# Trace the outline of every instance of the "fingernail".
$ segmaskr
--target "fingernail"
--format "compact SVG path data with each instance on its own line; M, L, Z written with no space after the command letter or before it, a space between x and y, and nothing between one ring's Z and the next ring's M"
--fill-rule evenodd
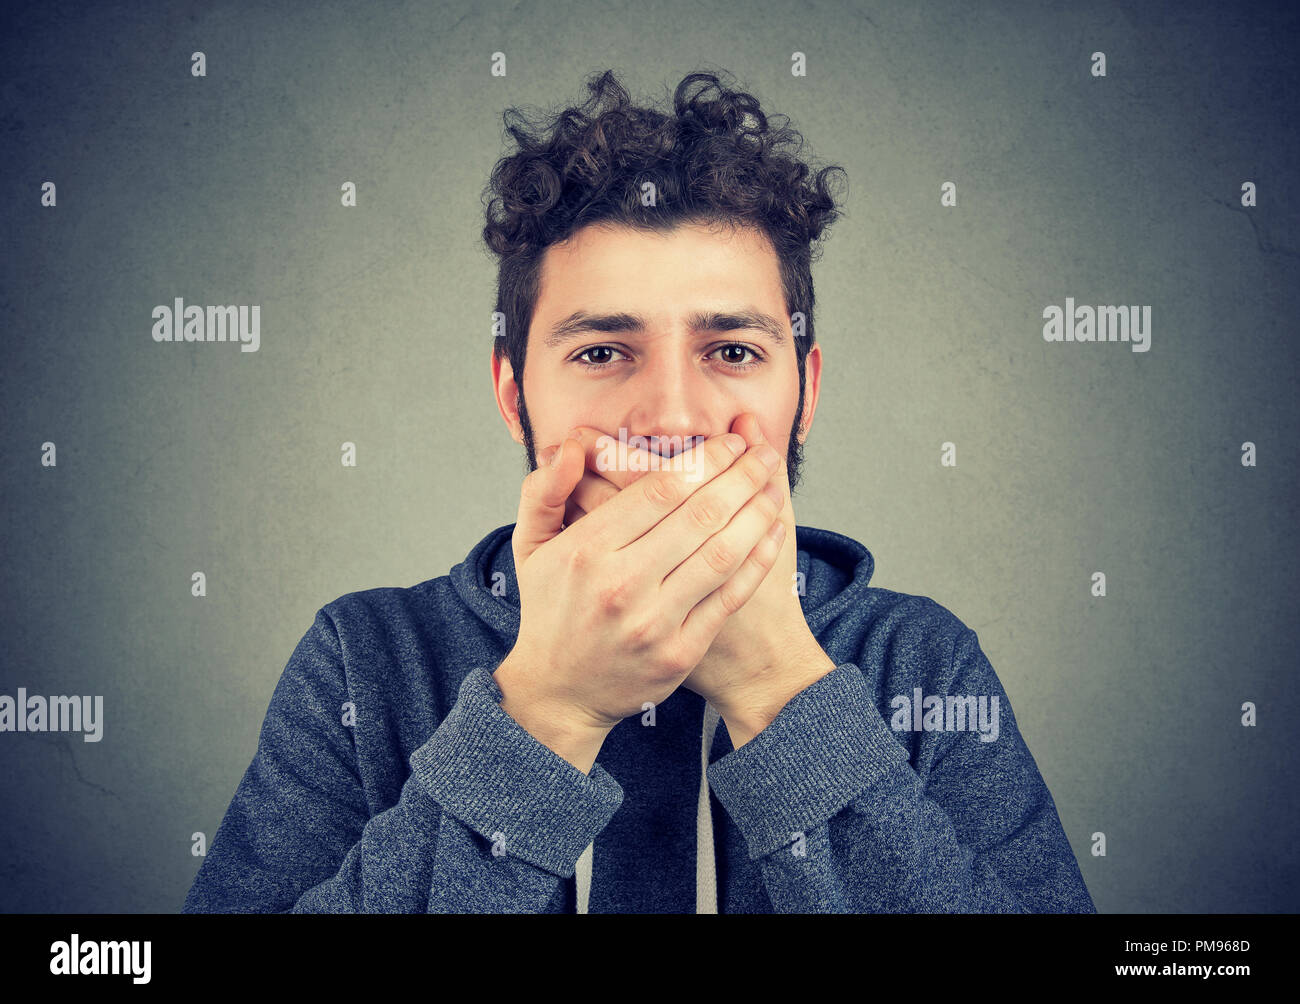
M556 450L550 461L550 467L554 468L558 467L564 444L562 443Z
M780 458L776 451L768 444L764 443L758 449L758 454L759 458L769 470L775 470L779 464Z
M743 437L737 434L729 433L724 438L726 445L733 455L738 457L746 450L747 445Z
M777 520L769 530L768 535L772 540L779 543L783 538L786 532L786 528L784 524L781 520Z

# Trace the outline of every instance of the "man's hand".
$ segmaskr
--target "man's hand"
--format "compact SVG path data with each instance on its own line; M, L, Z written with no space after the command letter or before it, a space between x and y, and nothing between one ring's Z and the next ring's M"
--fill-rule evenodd
M548 463L525 478L512 545L520 593L521 623L516 644L494 675L503 693L502 705L526 730L584 772L589 772L605 736L620 720L668 697L702 659L729 615L749 600L776 559L780 543L768 535L779 515L779 490L765 491L780 461L772 449L749 449L741 436L723 435L697 446L698 480L682 469L651 472L561 533L567 502L587 467L580 441L564 441Z
M751 597L725 621L707 652L681 685L703 696L719 710L737 749L765 728L793 696L836 668L806 624L796 587L797 547L793 509L784 457L774 479L781 485L782 503L779 520L786 529L777 559ZM640 472L587 470L571 496L566 509L566 522L576 521L618 495L621 489L645 476ZM759 424L752 414L744 413L733 422L730 432L742 435L752 450L764 442ZM596 448L600 434L594 430L576 430L589 453Z
M834 669L835 665L819 644L806 623L796 586L797 556L796 526L785 461L783 457L778 472L783 504L780 516L786 527L783 545L773 567L744 606L727 620L705 656L682 684L711 702L723 718L736 749L766 728L791 698ZM752 448L765 441L755 416L745 412L732 423L731 431L743 435Z

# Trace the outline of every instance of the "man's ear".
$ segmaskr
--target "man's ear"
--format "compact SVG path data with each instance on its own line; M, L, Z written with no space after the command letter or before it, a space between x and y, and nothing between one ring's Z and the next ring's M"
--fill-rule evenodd
M513 439L522 446L524 442L523 432L518 411L519 388L514 378L512 366L507 356L497 354L494 347L491 356L491 369L495 396L499 411L509 430Z
M819 397L821 371L822 373L822 353L820 344L814 344L805 359L805 390L803 416L799 438L801 444L805 443L812 426L814 416Z

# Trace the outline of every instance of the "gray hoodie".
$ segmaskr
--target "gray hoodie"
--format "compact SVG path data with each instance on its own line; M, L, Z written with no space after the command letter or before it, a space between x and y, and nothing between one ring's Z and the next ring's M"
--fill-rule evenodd
M450 573L413 586L351 592L322 607L290 658L274 690L256 749L184 903L184 912L1096 912L1048 790L1018 729L1010 703L974 632L933 600L869 586L874 561L865 546L834 532L799 526L797 536L802 608L810 629L838 668L794 697L766 729L736 751L714 709L682 687L647 715L628 717L611 731L589 775L535 740L501 709L493 672L513 645L520 625L509 525L493 530Z

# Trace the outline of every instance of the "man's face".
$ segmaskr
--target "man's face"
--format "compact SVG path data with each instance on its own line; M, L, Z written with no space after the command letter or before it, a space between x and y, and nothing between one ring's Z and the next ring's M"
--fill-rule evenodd
M538 297L529 331L522 400L508 360L492 358L498 405L516 441L526 446L530 471L536 467L536 451L559 443L574 426L590 426L614 438L647 437L650 451L668 457L708 437L728 432L733 420L746 410L756 415L765 438L788 459L791 484L797 480L797 446L810 430L819 387L821 353L816 345L807 355L802 435L798 434L799 379L793 337L774 250L760 231L749 228L715 231L689 223L666 233L648 233L623 226L595 224L579 230L566 244L550 246L543 259Z

